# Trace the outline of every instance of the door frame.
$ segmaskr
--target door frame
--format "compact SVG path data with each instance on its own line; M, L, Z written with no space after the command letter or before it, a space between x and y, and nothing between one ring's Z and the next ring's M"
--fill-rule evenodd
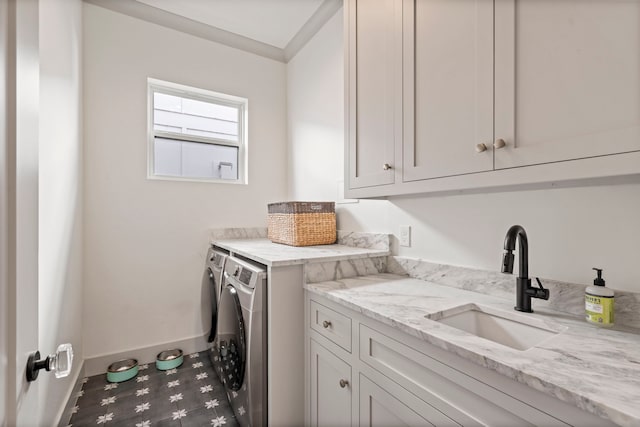
M38 399L37 386L27 382L25 373L27 357L38 348L38 208L39 96L39 0L0 0L2 28L7 30L0 35L2 62L2 86L0 90L5 94L5 112L0 121L0 162L2 166L0 197L2 209L0 216L0 228L2 235L0 242L0 264L3 268L0 278L0 293L2 297L2 331L0 335L3 352L0 356L0 371L3 375L0 390L4 419L0 419L0 425L36 425L38 413Z
M9 353L8 348L8 325L9 321L8 314L8 276L7 272L8 262L8 241L7 236L8 228L8 197L7 193L8 187L7 161L8 137L7 123L8 119L8 102L7 98L8 86L8 0L0 0L0 48L0 98L3 112L0 116L0 347L1 351L0 356L0 426L5 426L7 422L6 416L7 412L8 364Z

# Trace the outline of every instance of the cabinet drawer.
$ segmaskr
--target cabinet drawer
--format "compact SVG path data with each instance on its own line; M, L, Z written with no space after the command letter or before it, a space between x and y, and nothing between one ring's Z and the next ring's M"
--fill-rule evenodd
M360 359L367 364L417 395L431 405L455 419L456 413L463 417L471 416L475 424L507 426L529 426L533 425L556 426L567 426L567 424L453 368L413 348L407 346L360 323ZM469 423L458 419L464 426Z
M312 329L349 352L351 352L351 320L350 318L312 300L310 300L310 325Z

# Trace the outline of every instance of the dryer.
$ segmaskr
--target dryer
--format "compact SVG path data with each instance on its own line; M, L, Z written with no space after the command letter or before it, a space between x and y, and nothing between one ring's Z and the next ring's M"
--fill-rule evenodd
M229 254L226 250L213 246L208 249L203 277L203 286L208 286L211 303L212 320L210 333L207 341L212 344L215 338L217 318L218 304L222 286L222 277L224 266L226 259Z
M242 426L267 426L267 338L266 295L267 273L264 266L231 256L225 262L223 277L223 286L218 308L217 332L212 351L214 368L221 379L238 422Z

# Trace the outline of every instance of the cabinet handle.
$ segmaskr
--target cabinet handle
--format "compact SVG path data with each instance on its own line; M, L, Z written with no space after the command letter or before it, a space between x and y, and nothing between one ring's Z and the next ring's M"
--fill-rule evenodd
M480 144L476 144L475 149L477 153L481 153L487 150L487 146L483 143L478 143Z
M345 388L348 384L349 386L349 382L348 380L340 379L339 384L341 388Z
M322 324L325 329L330 327L333 324L329 321L324 320Z
M502 139L497 139L494 143L493 145L495 149L500 149L506 146L507 145L505 141Z
M383 165L383 170L386 170L384 171L392 169L391 165L387 163L386 163L384 164Z

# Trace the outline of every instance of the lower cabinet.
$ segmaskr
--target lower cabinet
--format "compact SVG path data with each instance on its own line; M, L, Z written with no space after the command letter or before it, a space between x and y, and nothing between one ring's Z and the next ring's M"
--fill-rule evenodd
M609 421L598 417L460 357L316 295L307 293L305 301L306 318L305 322L307 363L305 376L307 405L305 409L307 424L313 426L483 426L500 427L537 426L565 426L596 427L615 426Z
M311 338L310 345L310 366L311 424L317 426L351 426L352 412L352 389L351 366Z
M461 425L397 385L392 383L388 384L383 388L360 373L359 384L359 412L360 426L377 426L381 427L396 426L452 426Z

